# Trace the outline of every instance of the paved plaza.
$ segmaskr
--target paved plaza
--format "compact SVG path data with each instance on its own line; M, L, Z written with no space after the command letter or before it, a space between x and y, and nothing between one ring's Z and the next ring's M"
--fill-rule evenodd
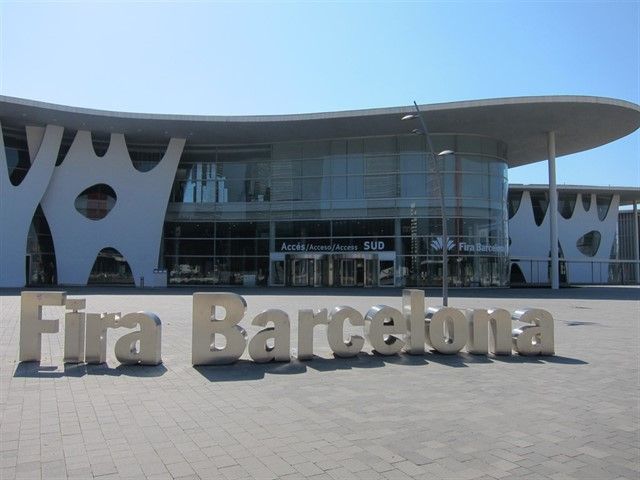
M63 365L63 308L44 307L44 318L61 317L61 333L43 336L42 363L18 363L19 321L19 291L1 292L0 351L0 478L149 479L195 478L246 479L503 479L638 479L640 475L639 364L640 288L587 287L559 290L453 290L450 305L459 308L501 307L510 311L527 306L548 309L555 317L556 356L540 358L472 356L468 354L383 357L372 353L369 345L357 359L334 359L322 328L316 328L315 342L318 358L305 362L255 364L247 359L226 367L191 367L191 290L68 290L69 296L87 298L87 312L155 311L162 320L162 366L119 366L112 349L119 331L110 331L107 365ZM400 308L401 289L381 290L236 290L247 300L248 310L242 324L251 335L259 328L248 326L255 315L267 308L281 308L290 315L292 323L292 349L296 349L297 309L351 305L364 314L375 303ZM428 291L427 304L440 303L437 291Z

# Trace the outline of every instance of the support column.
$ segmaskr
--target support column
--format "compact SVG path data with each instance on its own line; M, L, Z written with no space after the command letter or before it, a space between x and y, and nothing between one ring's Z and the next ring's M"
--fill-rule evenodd
M549 187L549 204L548 209L550 232L551 267L550 271L551 289L559 289L559 262L558 243L557 220L557 213L558 209L557 204L558 197L557 193L556 176L556 157L555 132L548 132L548 165Z
M400 286L404 286L404 276L402 275L403 267L403 248L401 232L401 219L397 217L394 221L394 234L395 256L394 286L398 287Z
M275 248L275 222L270 220L269 225L269 256L268 273L268 277L267 282L268 286L272 286L273 279L274 275L273 268L272 254L276 251ZM286 264L285 267L286 270Z
M635 277L635 282L640 284L640 250L639 229L638 214L637 201L634 200L633 205L633 228L634 230L632 238L634 243Z

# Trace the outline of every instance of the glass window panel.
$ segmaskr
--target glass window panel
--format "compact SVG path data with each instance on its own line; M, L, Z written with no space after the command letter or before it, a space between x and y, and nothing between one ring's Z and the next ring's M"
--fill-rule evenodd
M302 172L301 172L303 176L312 176L323 175L324 171L324 159L310 159L302 161L302 166Z
M388 174L384 175L366 175L364 179L365 181L365 198L395 198L397 195L397 182L396 175Z
M485 197L489 196L489 188L490 176L467 173L459 175L462 177L462 195L465 197Z
M214 254L214 249L213 240L209 239L194 240L181 238L173 240L171 239L166 239L164 243L165 251L167 254L174 255L185 255L189 256L212 255Z
M548 206L548 197L547 192L530 192L531 201L533 210L534 218L536 225L540 226L544 220Z
M400 180L401 197L405 198L418 197L425 197L427 188L426 175L418 173L401 175Z
M303 143L303 159L311 159L324 157L330 155L331 151L332 143L331 141L308 141Z
M269 222L218 222L216 225L216 234L217 238L249 238L249 239L258 237L261 238L269 238Z
M602 221L606 218L612 199L612 195L596 195L596 202L598 214L598 218Z
M424 137L419 135L405 135L397 137L398 152L418 152L422 153L426 151L425 150Z
M457 148L455 149L456 153L482 153L482 145L483 141L482 137L475 136L469 135L457 135Z
M482 138L482 154L494 156L494 157L498 155L498 143L496 140L489 138Z
M508 198L508 214L510 219L516 214L520 206L521 201L523 193L522 191L509 191Z
M302 157L303 147L301 143L277 143L272 145L272 158L277 160L284 159L301 159Z
M364 180L363 176L347 176L347 198L352 199L360 199L364 198Z
M591 257L595 256L599 248L601 240L601 234L597 231L593 230L580 237L577 242L576 246L579 251L585 255Z
M362 154L364 151L364 146L363 139L351 139L347 140L347 155Z
M165 225L165 237L203 238L213 238L214 234L214 228L215 224L211 222L204 222L200 223L184 222L180 223L176 222L167 222Z
M394 220L390 219L378 219L374 220L333 220L333 236L336 237L363 236L393 236L395 231Z
M331 173L334 175L345 175L347 172L347 156L336 156L331 159Z
M281 237L305 238L310 237L330 237L331 233L331 221L294 221L292 222L276 222L276 236Z
M577 194L565 193L558 193L558 211L564 219L570 219L573 213L577 199Z
M365 167L366 173L371 174L390 172L391 173L397 172L397 159L395 156L387 155L381 156L370 156L365 158Z
M346 155L347 151L347 142L344 140L333 140L329 143L331 143L330 148L330 154L333 156L339 155L343 156Z
M303 178L301 181L302 185L301 190L301 196L302 200L317 200L321 198L322 191L323 187L323 177L315 177L313 178Z
M386 153L396 153L396 137L370 137L364 139L364 149L365 153L369 154Z
M407 173L426 172L426 158L424 154L420 153L404 153L400 155L400 173Z
M347 160L347 174L364 174L364 158L361 156L350 156Z
M450 150L455 152L460 151L456 149L456 136L452 135L432 134L431 137L434 151L437 155L441 151Z
M240 256L253 255L268 254L269 248L269 241L266 239L262 240L254 239L229 239L216 240L216 255L219 256L229 255Z
M485 174L489 174L489 168L490 162L486 158L480 157L475 157L458 155L458 169L465 172L469 172Z
M347 198L347 177L332 177L331 182L332 180L331 191L332 189L331 198L338 200Z

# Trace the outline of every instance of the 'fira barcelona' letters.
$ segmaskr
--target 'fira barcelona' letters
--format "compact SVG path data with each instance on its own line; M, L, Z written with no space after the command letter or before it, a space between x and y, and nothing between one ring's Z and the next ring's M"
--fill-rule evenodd
M473 309L461 310L449 307L432 307L425 309L425 296L422 290L405 289L403 293L401 310L384 305L374 305L364 314L349 306L337 306L329 311L303 309L298 312L297 359L312 360L314 356L314 329L326 330L326 341L336 357L354 357L363 350L366 340L379 355L396 355L402 353L421 355L429 349L442 354L455 354L464 349L471 354L511 355L513 351L521 355L554 355L554 320L549 312L536 308L516 310L512 315L504 309ZM85 313L86 300L66 298L66 292L23 292L21 300L20 341L20 361L40 361L42 334L59 333L59 319L42 319L42 306L62 306L66 308L64 331L64 362L99 364L107 361L107 335L110 329L137 329L117 339L113 352L117 360L124 364L157 365L161 363L161 321L155 314L147 312L121 313ZM246 300L236 293L194 293L192 317L192 365L221 365L235 363L246 352L253 361L260 363L273 361L286 362L291 360L291 322L287 311L269 308L256 316L250 324L263 328L251 338L239 324L244 318L247 308Z

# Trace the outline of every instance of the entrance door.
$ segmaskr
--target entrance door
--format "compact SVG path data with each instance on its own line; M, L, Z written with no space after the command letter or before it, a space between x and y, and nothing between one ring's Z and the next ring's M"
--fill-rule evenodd
M379 286L394 286L395 280L394 278L395 274L395 264L394 260L379 260Z
M355 286L356 282L356 270L355 259L340 259L340 286Z
M356 286L362 287L365 286L365 261L363 258L355 259L356 281Z
M366 257L352 258L341 258L339 262L340 267L339 270L338 285L343 286L371 287L378 284L378 264L376 256Z
M322 260L319 258L293 258L290 263L290 278L289 285L299 287L314 286L322 286Z
M313 270L313 264L307 259L294 259L291 264L292 266L291 272L292 276L291 281L292 286L309 286L310 275L312 279L312 272L310 273L310 265Z

